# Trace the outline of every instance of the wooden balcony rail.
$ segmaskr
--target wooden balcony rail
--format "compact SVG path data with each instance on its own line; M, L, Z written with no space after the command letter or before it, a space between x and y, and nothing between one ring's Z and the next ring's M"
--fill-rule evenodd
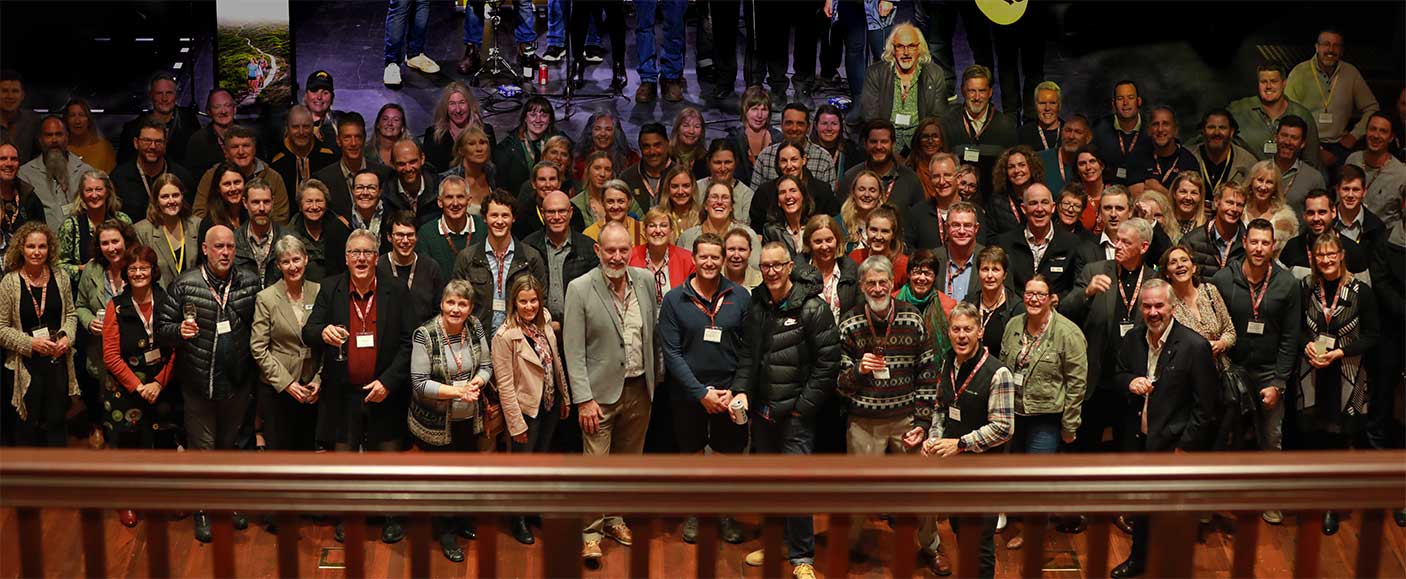
M543 513L542 570L550 577L579 577L580 520L584 514L608 512L647 519L693 513L704 517L696 575L715 576L717 543L713 516L751 512L763 516L764 577L782 575L784 514L829 514L831 523L827 548L817 556L828 578L846 575L848 514L890 513L896 517L896 544L913 544L917 516L940 512L974 526L982 513L1091 514L1087 577L1106 576L1110 517L1124 513L1151 513L1154 542L1151 576L1190 576L1199 513L1228 511L1254 518L1262 510L1281 510L1312 519L1326 510L1363 512L1355 575L1377 576L1382 552L1384 511L1406 505L1406 452L1231 453L1078 455L999 455L942 460L911 457L787 456L627 456L591 458L559 455L168 452L10 449L0 451L0 507L17 509L22 576L43 576L45 558L77 555L45 551L40 531L42 509L78 509L85 523L100 522L103 510L122 508L151 512L208 510L214 519L214 576L234 576L236 569L229 512L277 513L279 575L298 576L298 513L407 513L411 576L427 576L434 543L428 516L439 513L486 514ZM161 517L147 517L149 575L171 576L167 521ZM1313 525L1300 525L1293 574L1317 577L1321 535ZM365 518L347 515L346 576L365 576ZM90 576L107 576L102 524L83 525L84 571ZM1256 526L1247 524L1236 536L1233 576L1254 575ZM1039 525L1026 525L1025 576L1038 575L1044 548ZM959 545L958 576L975 574L976 543ZM479 553L494 553L494 517L481 517ZM648 575L650 550L636 548L630 552L630 576ZM893 577L912 577L914 561L909 557L893 558ZM495 558L477 557L478 577L498 576ZM635 525L635 544L648 544L654 524Z

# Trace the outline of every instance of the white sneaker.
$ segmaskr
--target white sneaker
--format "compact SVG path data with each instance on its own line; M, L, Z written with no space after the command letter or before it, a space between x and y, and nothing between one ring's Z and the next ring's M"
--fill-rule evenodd
M1008 521L1005 513L999 513L996 528L996 532L1002 532L1007 526Z
M435 74L441 71L438 64L423 53L411 58L406 61L407 66L426 74Z
M396 87L402 84L401 74L399 65L395 63L388 63L385 67L383 75L383 83L387 86Z

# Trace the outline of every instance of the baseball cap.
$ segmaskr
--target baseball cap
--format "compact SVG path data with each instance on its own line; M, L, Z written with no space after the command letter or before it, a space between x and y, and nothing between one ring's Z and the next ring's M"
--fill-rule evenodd
M324 89L330 92L334 92L333 79L331 74L324 70L318 70L309 76L305 84L306 90L309 91Z

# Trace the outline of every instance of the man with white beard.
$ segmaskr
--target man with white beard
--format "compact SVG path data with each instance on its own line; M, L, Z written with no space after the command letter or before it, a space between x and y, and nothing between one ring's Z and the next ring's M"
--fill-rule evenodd
M19 171L19 179L30 185L44 206L44 220L51 230L57 231L66 217L65 209L73 200L80 187L83 174L94 169L79 157L68 152L68 130L61 116L51 115L41 120L39 141L41 154L21 167Z

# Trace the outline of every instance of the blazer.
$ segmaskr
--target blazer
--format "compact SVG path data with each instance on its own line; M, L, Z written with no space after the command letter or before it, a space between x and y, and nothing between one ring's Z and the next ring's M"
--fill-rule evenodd
M23 301L20 275L17 271L4 274L0 281L0 346L4 355L4 368L13 372L13 393L9 401L0 401L13 405L22 421L28 418L24 397L31 382L31 375L22 358L32 357L32 335L22 329L20 308ZM71 281L59 267L49 267L58 289L62 307L61 330L69 337L70 347L63 357L66 366L69 396L79 396L80 392L74 369L75 338L78 324Z
M1121 321L1117 315L1118 303L1121 299L1118 288L1118 265L1116 261L1104 260L1089 265L1081 271L1073 289L1060 302L1058 309L1059 313L1082 327L1087 342L1088 362L1088 397L1092 397L1098 390L1112 387L1112 384L1101 383L1104 376L1106 360L1115 352L1121 339L1119 335ZM1114 283L1109 289L1091 298L1086 296L1085 291L1094 275L1107 275ZM1135 297L1130 318L1135 325L1143 322L1141 310ZM1153 269L1144 265L1142 269L1144 285L1156 275Z
M342 172L341 159L314 173L313 177L323 182L327 187L329 191L327 202L328 213L337 215L349 220L354 206L347 181ZM376 172L380 179L382 190L396 177L395 171L372 160L366 159L366 168Z
M161 273L160 283L163 287L168 286L184 271L194 268L201 251L198 233L200 218L190 215L183 221L184 233L184 254L179 266L174 252L182 250L179 242L174 248L170 246L160 225L144 220L135 224L134 229L139 243L152 248L157 256L157 265Z
M1153 452L1178 450L1191 451L1209 450L1214 429L1210 422L1216 411L1219 382L1209 343L1197 333L1173 320L1171 329L1163 345L1156 368L1157 382L1147 401L1148 434L1144 445L1139 449L1136 436L1127 437L1128 450L1143 450ZM1147 376L1148 349L1146 324L1140 324L1123 337L1117 356L1115 386L1128 396L1130 411L1126 414L1132 432L1139 432L1143 412L1143 398L1129 393L1128 386L1134 378Z
M520 327L503 324L492 340L491 352L496 389L509 435L516 436L527 432L528 428L524 416L536 418L541 405L546 377L541 359L538 356L533 344L525 335ZM555 333L548 327L542 331L553 352L552 370L556 400L552 411L559 412L570 405L564 370L564 363ZM552 321L550 313L542 311L548 325Z
M261 380L281 393L294 381L304 384L321 382L321 368L313 358L311 350L303 341L301 333L304 322L315 303L320 287L317 283L305 281L303 285L302 301L295 304L289 300L285 281L280 279L272 285L259 292L256 297L254 321L251 330L251 348L254 359L259 368ZM300 319L294 315L294 307L304 311L304 318Z
M1080 243L1077 236L1055 226L1055 232L1037 269L1034 262L1034 255L1025 237L1024 228L1004 233L995 238L995 244L1005 248L1009 262L1008 279L1013 283L1012 287L1022 291L1026 282L1036 273L1040 273L1049 281L1052 293L1058 294L1062 300L1069 294L1083 265L1083 254L1079 247Z
M667 249L668 260L667 267L669 279L669 287L663 289L664 293L683 283L696 269L691 251L671 244ZM653 272L647 268L647 245L636 245L631 251L628 264L630 267L639 268L647 273L653 282Z
M624 384L624 346L619 317L615 309L614 300L602 269L597 269L569 283L566 294L566 310L563 322L563 346L573 403L579 404L593 400L601 404L613 404L619 400ZM657 298L652 275L644 269L626 267L641 314L644 375L651 400L656 386L656 370L660 352L654 333L657 325Z

